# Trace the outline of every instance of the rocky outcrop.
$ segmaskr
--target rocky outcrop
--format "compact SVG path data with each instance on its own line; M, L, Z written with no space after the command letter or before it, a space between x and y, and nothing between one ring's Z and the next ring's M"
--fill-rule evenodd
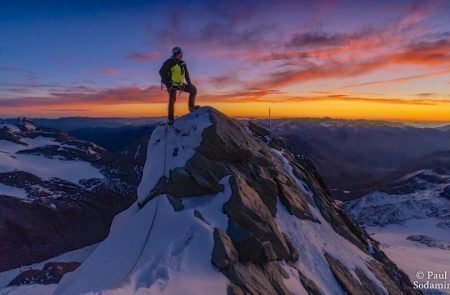
M238 261L238 254L229 236L225 232L221 230L216 228L214 231L214 245L212 257L212 261L213 265L214 265L220 269L226 269L231 265Z
M294 195L302 195L294 181L284 171L280 164L274 157L269 147L264 143L258 140L239 123L227 117L215 110L210 109L210 118L213 124L203 131L202 142L197 152L188 162L186 166L171 170L169 179L160 182L159 186L155 187L154 192L150 194L150 198L161 193L167 193L177 198L199 195L215 194L222 189L218 184L220 179L227 175L232 174L238 175L243 179L255 190L273 217L276 212L277 195L282 195L282 202L300 218L314 219L308 208L308 201L306 197L299 198Z
M276 224L267 207L253 188L252 189L242 177L236 176L231 182L232 195L229 202L224 205L224 210L228 215L230 219L228 229L228 234L233 242L239 254L240 261L256 261L261 263L279 260L291 260L292 256L288 245L284 237L279 231Z
M292 294L286 287L283 282L282 272L279 267L274 261L270 263L261 264L247 263L237 263L232 265L227 269L223 271L224 273L233 284L233 294L250 294L267 295Z
M10 282L8 286L14 286L32 284L41 284L45 285L58 283L61 279L66 273L74 271L81 264L77 262L49 262L44 265L43 269L30 269L22 272Z
M354 270L358 278L358 279L354 277L350 271L340 262L327 252L325 256L329 264L330 268L336 279L340 284L347 294L357 295L372 294L377 294L381 295L384 294L383 290L378 286L373 283L366 275L362 270L358 269ZM392 294L401 294L399 293L389 293Z

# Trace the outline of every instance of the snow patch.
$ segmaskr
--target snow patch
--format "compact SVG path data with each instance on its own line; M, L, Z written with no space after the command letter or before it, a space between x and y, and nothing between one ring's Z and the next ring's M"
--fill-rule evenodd
M52 284L48 285L30 285L16 286L10 287L3 289L0 290L0 295L52 295L57 285L55 284Z
M191 113L176 120L173 126L159 126L154 130L148 143L147 158L143 173L142 181L138 188L138 201L143 202L147 197L162 176L169 177L169 171L178 167L184 167L189 159L194 155L202 140L202 133L204 129L212 125L209 115L209 108L201 108L195 112ZM166 169L164 172L164 155L166 155Z
M405 272L409 277L411 281L425 282L427 280L418 280L416 276L417 272L421 271L425 273L428 271L432 271L436 273L443 273L449 270L450 258L449 250L437 248L433 248L413 241L407 240L407 236L414 235L424 234L436 239L444 239L450 242L450 236L448 230L437 227L436 224L443 220L430 218L419 220L410 220L401 225L392 224L384 227L368 227L367 230L375 240L379 241L381 250ZM429 282L442 283L442 280L431 280ZM450 294L449 290L442 290Z
M330 269L324 254L328 253L341 262L353 275L358 282L359 280L355 272L356 268L361 269L370 280L386 293L387 291L382 284L369 269L366 263L374 259L346 239L335 232L331 225L326 221L320 212L316 207L309 204L309 209L320 222L319 223L304 219L299 219L288 212L286 207L278 200L276 219L279 230L289 236L291 242L296 249L299 255L299 259L296 265L301 272L308 278L314 281L319 288L326 294L346 294L336 280ZM293 173L293 169L287 160L280 151L274 150L284 165L284 168L297 183L302 190L313 199L313 193L306 183L298 179Z
M308 293L305 289L300 280L298 270L288 265L284 262L280 262L279 264L283 269L289 276L289 279L283 278L283 282L284 284L291 293L295 295L308 295Z
M0 195L4 195L21 199L27 199L28 195L25 190L25 189L11 186L0 183Z
M212 196L183 198L184 210L180 211L175 211L165 195L160 195L150 201L141 209L137 211L137 206L133 205L114 220L113 229L107 239L103 241L97 249L75 272L67 274L62 280L55 293L68 295L90 292L107 292L107 294L212 294L226 294L228 280L211 264L212 251L214 246L213 233L214 228L219 227L226 231L227 221L227 216L222 212L223 204L228 201L231 195L231 189L229 183L229 177L224 177L220 183L225 187L224 191ZM194 209L200 211L207 223L194 216ZM153 216L157 216L152 229L151 227ZM147 236L150 229L151 231L147 242Z
M42 262L29 265L21 267L0 273L0 290L0 295L5 293L1 293L5 290L12 289L6 287L14 278L24 271L31 269L42 269L46 263L51 262L77 262L81 263L91 254L98 244L93 244L80 249L64 253L58 256L54 257ZM13 293L7 293L10 294L15 294ZM41 294L39 293L33 293L36 294ZM5 289L1 289L2 288L7 288Z
M81 161L71 161L55 158L50 159L42 156L23 154L17 154L18 151L36 148L51 145L60 145L52 138L39 136L35 138L23 138L20 140L29 145L25 146L4 140L0 140L0 172L24 171L45 179L58 178L66 180L77 184L82 179L87 179L94 178L103 179L104 177L97 168L93 167L89 162Z

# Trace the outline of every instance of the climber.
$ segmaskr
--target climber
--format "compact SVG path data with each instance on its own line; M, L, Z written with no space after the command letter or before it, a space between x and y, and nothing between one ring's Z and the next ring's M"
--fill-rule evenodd
M189 100L188 105L190 113L199 108L199 105L195 105L195 101L197 90L195 86L191 82L188 70L186 64L182 59L183 55L182 49L179 47L174 47L172 50L172 57L165 61L160 70L159 73L161 77L161 81L166 87L169 94L168 119L168 124L172 126L174 119L174 106L176 99L177 91L189 92Z

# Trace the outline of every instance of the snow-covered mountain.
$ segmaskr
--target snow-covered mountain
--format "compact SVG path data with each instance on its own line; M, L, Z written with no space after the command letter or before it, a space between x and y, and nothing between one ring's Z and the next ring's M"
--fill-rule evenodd
M195 112L177 119L173 127L160 126L155 129L148 143L147 158L138 192L138 199L132 206L115 217L108 237L95 248L74 272L67 273L58 285L11 287L4 290L10 294L22 294L28 292L47 294L226 294L416 294L407 277L380 251L377 243L351 221L339 207L335 206L323 181L309 160L293 153L278 139L271 139L266 130L252 123L246 126L225 116L212 108L204 107Z
M382 250L410 276L411 280L417 280L416 274L420 271L446 272L450 263L450 152L439 152L419 159L384 178L378 183L379 188L359 199L345 203L344 207L358 223L368 231L380 243ZM435 280L436 283L442 283L442 280Z
M143 163L142 156L134 156L133 147L116 154L109 153L102 148L89 142L77 140L60 131L47 128L39 128L30 120L23 118L13 124L0 121L0 272L21 266L42 261L68 251L77 249L102 240L107 236L112 219L116 214L129 206L136 198L136 188L141 176Z

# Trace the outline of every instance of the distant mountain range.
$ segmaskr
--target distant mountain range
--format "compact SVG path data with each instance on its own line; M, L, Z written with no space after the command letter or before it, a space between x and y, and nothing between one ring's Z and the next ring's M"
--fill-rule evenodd
M358 120L354 121L348 120L314 119L272 120L272 132L287 139L297 153L303 154L310 158L314 163L327 182L335 198L346 200L361 196L365 193L365 188L371 183L402 166L428 154L440 151L450 150L450 131L446 127L438 128L417 128L398 123ZM268 122L264 119L261 123L268 127Z
M91 128L116 128L126 126L140 126L152 124L165 120L165 117L153 117L131 118L103 118L81 117L65 117L61 118L52 119L44 118L32 118L33 123L39 126L44 127L57 129L65 131L70 131L78 129ZM9 118L2 121L9 123L13 123L17 121L17 118Z
M362 197L346 203L342 207L374 238L379 241L383 251L414 280L417 272L424 267L435 272L445 272L450 264L450 151L445 152L437 152L420 158L405 165L366 187L367 194ZM439 279L431 282L439 283ZM442 291L450 292L446 289Z

